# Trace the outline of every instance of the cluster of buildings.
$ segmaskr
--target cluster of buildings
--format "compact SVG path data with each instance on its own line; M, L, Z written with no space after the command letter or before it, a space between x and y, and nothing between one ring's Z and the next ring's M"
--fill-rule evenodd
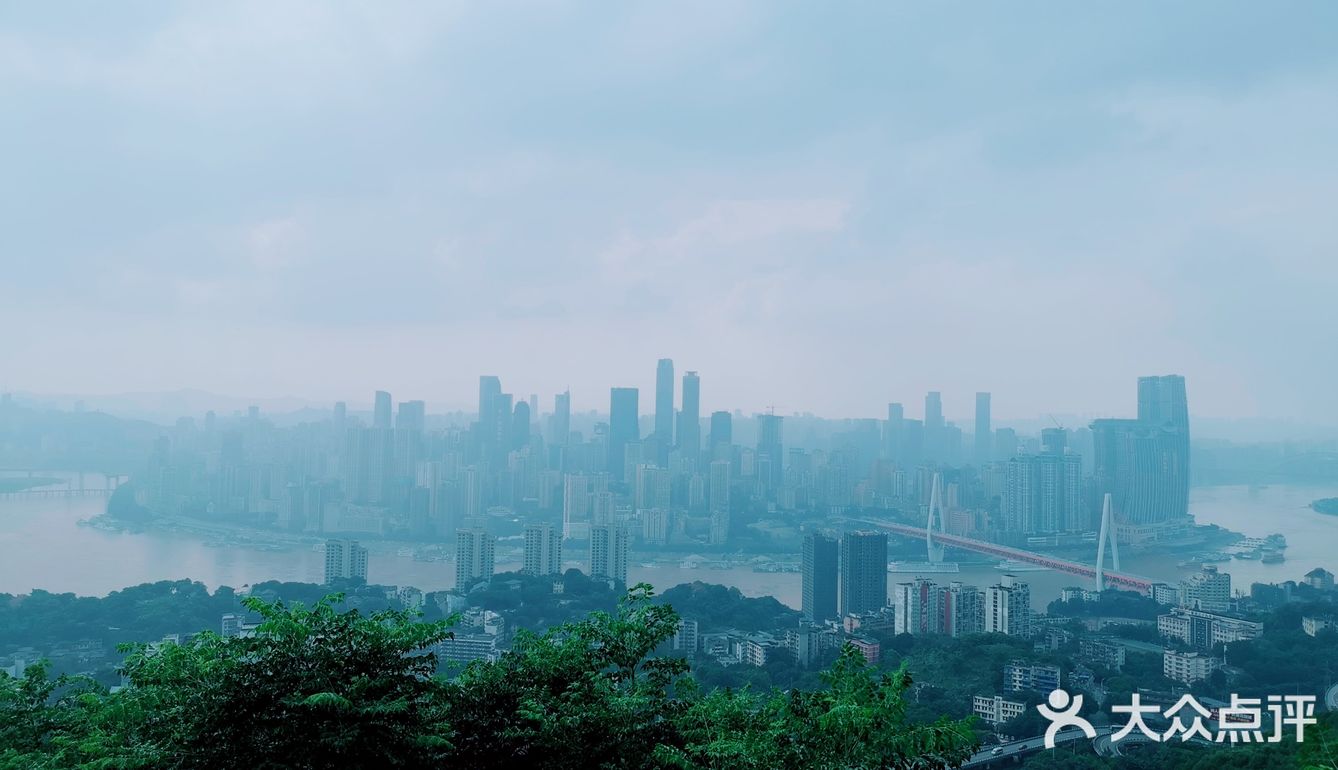
M939 392L925 396L923 420L911 419L901 403L889 404L886 419L821 420L808 415L701 413L701 379L695 370L677 376L671 359L657 361L653 399L647 415L638 388L611 387L607 412L573 413L570 391L555 395L550 412L540 415L539 397L508 394L496 376L481 376L476 412L429 416L422 400L395 402L388 392L377 391L370 415L355 415L340 401L326 419L279 428L253 407L242 417L222 419L209 412L201 425L186 417L160 439L135 481L137 503L157 513L240 520L294 532L337 538L399 537L460 544L462 531L498 531L497 521L553 524L569 548L596 549L611 578L617 579L620 543L642 549L729 546L740 538L776 538L850 508L920 511L935 473L943 475L946 531L1020 546L1082 541L1095 528L1095 501L1110 493L1122 540L1164 537L1183 530L1187 519L1188 423L1184 380L1179 375L1139 378L1136 418L1098 420L1080 429L1048 428L1034 439L992 425L990 393L976 393L974 423L969 433L945 418ZM781 525L739 519L740 509L784 519ZM481 556L462 577L471 579L486 571ZM786 441L787 420L801 430L801 442ZM865 602L854 583L850 601Z

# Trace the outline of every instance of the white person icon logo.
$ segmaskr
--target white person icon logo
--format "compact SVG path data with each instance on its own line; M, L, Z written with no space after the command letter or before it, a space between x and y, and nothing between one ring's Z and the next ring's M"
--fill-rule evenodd
M1048 704L1038 704L1036 708L1040 714L1051 722L1044 735L1044 745L1046 749L1055 748L1055 735L1067 727L1078 727L1087 738L1096 738L1096 731L1089 721L1079 715L1083 700L1082 694L1072 695L1060 688L1050 692L1047 698Z

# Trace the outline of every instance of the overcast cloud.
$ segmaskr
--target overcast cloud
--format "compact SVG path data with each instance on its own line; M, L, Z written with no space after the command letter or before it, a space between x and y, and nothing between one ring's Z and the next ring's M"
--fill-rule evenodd
M570 385L576 408L606 408L609 385L651 386L658 356L701 372L703 409L780 407L836 416L878 416L895 399L917 417L924 390L942 390L949 415L967 415L974 390L994 391L996 415L1131 413L1138 374L1184 373L1195 414L1338 421L1338 47L1335 3L709 3L23 3L0 8L0 329L0 389L87 393L195 388L226 393L364 402L379 388L441 408L471 405L480 373L498 373L507 389L544 398Z

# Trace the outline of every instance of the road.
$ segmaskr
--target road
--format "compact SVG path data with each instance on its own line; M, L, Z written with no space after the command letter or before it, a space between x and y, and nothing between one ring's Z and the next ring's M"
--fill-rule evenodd
M1044 743L1044 735L984 748L962 764L962 767L982 767L991 763L1045 750ZM1071 728L1059 732L1055 739L1056 748L1068 745L1076 741L1088 741L1082 730ZM1108 736L1117 728L1111 727L1098 727L1096 735L1096 741ZM992 753L995 748L1003 749L998 754Z

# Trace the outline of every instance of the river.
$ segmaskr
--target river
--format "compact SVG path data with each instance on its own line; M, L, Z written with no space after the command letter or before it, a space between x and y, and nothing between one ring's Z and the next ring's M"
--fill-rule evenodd
M105 497L0 498L0 593L25 593L34 588L96 596L143 582L190 578L212 587L227 585L237 587L267 580L318 582L323 578L323 554L313 548L315 538L282 552L262 551L240 546L209 547L198 535L157 531L138 534L114 533L76 525L78 521L104 512ZM1317 565L1338 573L1338 518L1317 513L1307 507L1316 498L1338 496L1338 487L1307 487L1275 485L1262 488L1239 486L1198 487L1191 490L1191 509L1200 523L1212 523L1253 537L1280 531L1288 539L1287 562L1276 564L1237 560L1219 566L1233 575L1233 587L1247 590L1250 583L1295 580ZM736 586L748 596L772 595L790 606L800 606L800 575L793 573L757 573L746 567L722 569L645 566L634 554L629 570L630 582L647 581L661 590L692 580ZM454 562L419 562L401 550L407 545L372 541L369 545L369 579L378 583L416 586L425 590L443 590L454 586ZM1127 558L1121 565L1124 571L1173 582L1187 571L1176 567L1177 558L1160 555ZM1075 577L1050 571L1034 571L1017 575L1032 586L1034 604L1039 607L1057 597L1063 587L1076 584ZM964 566L959 574L933 576L939 583L955 579L982 587L996 582L1001 574L991 566ZM84 474L84 483L91 488L102 487L104 479L94 474ZM43 474L66 479L65 485L78 486L76 474ZM498 562L498 570L518 569L519 563ZM889 575L889 584L909 579L906 575Z

